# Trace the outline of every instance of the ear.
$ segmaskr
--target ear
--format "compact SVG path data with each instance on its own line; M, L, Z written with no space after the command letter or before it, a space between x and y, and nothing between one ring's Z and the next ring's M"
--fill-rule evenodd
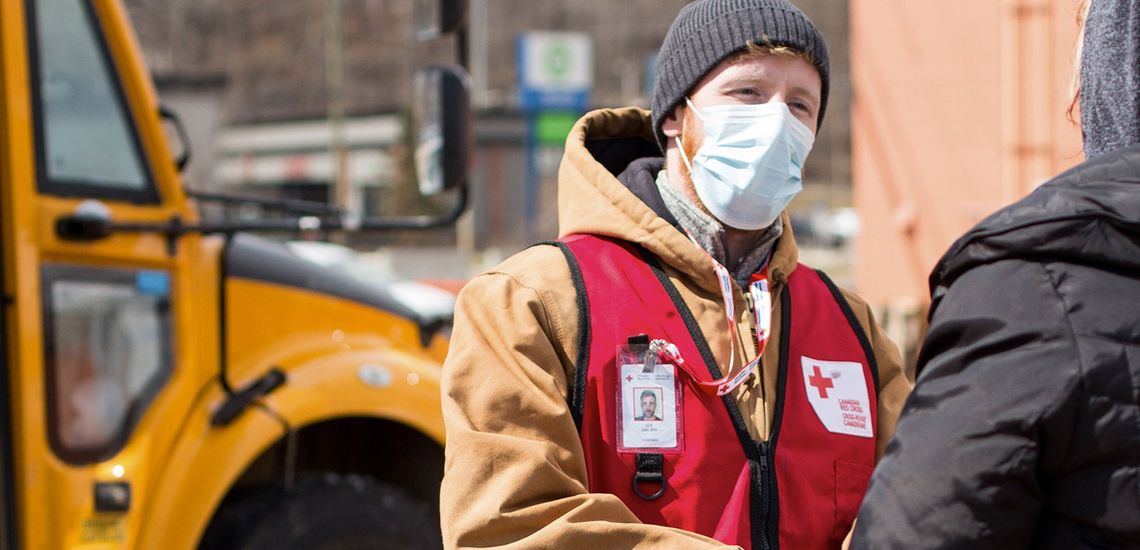
M674 107L673 111L662 121L662 131L665 136L671 139L680 136L683 130L684 111L687 107L683 103Z

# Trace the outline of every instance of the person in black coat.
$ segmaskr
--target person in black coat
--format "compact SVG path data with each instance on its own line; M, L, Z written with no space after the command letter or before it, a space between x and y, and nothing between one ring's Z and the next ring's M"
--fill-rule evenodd
M893 549L944 548L1140 548L1140 145L1140 4L1132 0L1091 0L1082 47L1080 108L1087 161L1035 190L1029 197L994 214L959 239L938 263L930 277L932 300L929 331L919 358L917 385L906 405L894 437L875 472L856 524L851 548Z

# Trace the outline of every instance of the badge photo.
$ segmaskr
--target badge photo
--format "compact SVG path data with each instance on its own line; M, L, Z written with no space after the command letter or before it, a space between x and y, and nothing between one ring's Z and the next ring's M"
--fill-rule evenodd
M659 422L663 421L664 410L660 409L659 405L662 401L663 388L657 386L653 387L633 387L630 402L634 407L635 422Z
M622 412L617 420L619 433L619 451L636 452L647 450L658 450L681 451L679 395L676 365L660 362L647 370L643 364L621 364L617 410Z

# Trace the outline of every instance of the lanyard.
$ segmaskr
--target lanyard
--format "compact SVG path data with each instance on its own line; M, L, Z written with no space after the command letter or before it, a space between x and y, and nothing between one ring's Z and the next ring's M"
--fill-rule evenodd
M662 340L651 341L651 347L667 356L691 377L702 390L720 396L730 393L742 384L758 368L769 339L771 330L771 299L766 268L759 273L753 275L749 287L749 294L752 299L758 344L758 353L754 360L747 364L737 374L732 374L735 361L735 342L737 337L734 302L732 292L732 280L727 269L709 255L717 275L722 295L730 338L730 364L725 376L718 380L706 382L696 375L684 361L675 345Z
M752 276L749 291L752 301L756 331L757 345L757 354L755 358L730 379L720 384L717 389L717 395L721 396L730 393L746 381L759 366L770 336L771 312L771 301L766 268ZM731 281L727 269L712 259L721 283L722 295L726 304L726 312L730 334L730 373L735 357L735 344L736 336L734 308L732 304Z

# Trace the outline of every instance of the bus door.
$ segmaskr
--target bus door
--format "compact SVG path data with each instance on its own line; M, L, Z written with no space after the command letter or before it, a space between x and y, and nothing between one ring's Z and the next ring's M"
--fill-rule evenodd
M186 291L184 244L157 231L117 231L114 226L169 223L189 215L157 114L159 109L121 5L115 0L5 0L0 3L0 41L3 45L3 150L5 295L15 298L7 319L12 392L13 450L15 520L22 548L128 547L141 522L138 501L145 496L147 458L161 452L152 442L136 442L152 409L178 368L179 346L175 333L182 310L178 296Z

